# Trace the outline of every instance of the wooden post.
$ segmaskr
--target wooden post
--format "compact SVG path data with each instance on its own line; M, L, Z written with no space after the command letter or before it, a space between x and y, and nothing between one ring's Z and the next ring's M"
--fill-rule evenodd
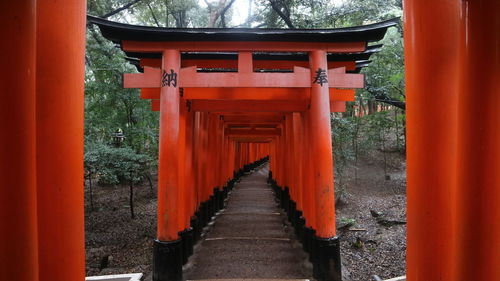
M194 115L195 116L194 123L194 157L193 161L195 161L195 175L196 173L195 182L196 204L196 208L200 208L200 203L203 201L202 196L201 184L202 176L202 169L201 165L202 159L201 155L202 155L201 147L202 143L201 138L201 112L195 112Z
M180 99L179 106L179 135L177 148L178 152L178 199L177 212L178 216L177 220L180 239L182 240L182 263L186 264L189 256L192 251L192 230L189 225L190 221L189 209L188 206L189 202L188 191L189 177L187 173L188 168L186 164L187 160L187 156L186 152L187 146L186 140L187 132L187 117L188 119L187 103L185 99Z
M311 136L310 137L311 154L316 162L314 180L317 221L316 236L323 238L330 238L335 236L335 218L334 199L333 176L333 165L331 135L331 130L329 100L328 81L324 81L322 85L320 83L323 75L328 75L324 72L327 68L326 53L323 51L315 51L310 53L311 73L313 82L311 88L310 129Z
M294 140L295 146L294 145L295 163L294 162L295 169L295 173L294 182L296 183L297 189L296 202L297 200L297 209L301 212L303 209L303 198L302 200L303 192L303 181L302 179L303 175L303 171L302 166L304 153L303 136L304 133L302 129L301 113L293 113Z
M83 170L84 94L84 63L86 20L86 1L70 1L58 2L42 0L37 2L37 53L36 108L37 122L36 126L37 138L36 144L37 156L37 186L39 281L58 281L83 280L85 275ZM57 57L57 64L53 61Z
M194 245L198 236L197 232L199 226L197 218L195 214L197 207L197 200L195 190L195 185L196 181L194 153L195 150L194 145L194 123L195 113L189 110L189 105L186 103L188 111L186 117L186 135L185 140L186 144L185 151L185 176L186 180L185 185L185 200L186 212L185 221L188 243L188 256L193 255Z
M0 68L0 118L3 122L0 132L0 178L2 182L0 189L0 270L5 279L16 281L38 281L37 217L36 212L36 186L35 139L36 135L35 110L36 50L36 0L24 0L22 1L5 1L0 4L0 23L4 30L4 37L9 40L0 44L0 55L2 63L5 67Z
M500 37L500 2L493 0L481 0L479 1L465 1L465 16L466 22L465 53L462 79L464 86L458 102L458 122L459 126L458 135L458 152L457 223L458 229L452 233L457 236L457 243L456 247L458 259L456 266L457 272L455 280L461 281L472 280L479 281L500 280L500 139L500 116L498 112L500 108L500 51L499 47Z
M188 112L187 113L186 101L183 99L179 99L179 132L177 148L178 154L178 195L177 212L178 230L182 230L187 227L185 223L186 221L186 182L187 184L186 175L186 156L185 152L186 148L186 120Z
M303 168L303 183L304 189L303 196L304 208L305 226L311 229L315 229L316 225L315 204L315 193L313 177L313 170L316 165L312 160L312 152L311 147L309 113L305 112L303 115L304 139L304 160L302 170Z
M447 280L458 280L453 277L453 265L456 259L453 250L455 236L453 225L456 218L453 209L453 202L456 186L457 100L460 93L459 84L459 76L462 66L460 62L463 26L462 17L462 1L458 0L404 0L404 23L406 86L407 96L407 206L407 277L409 281L424 280L428 281Z
M312 51L309 56L310 60L311 78L311 91L310 108L309 112L310 116L309 122L311 154L315 162L314 173L314 178L316 225L316 239L317 250L314 254L316 257L313 262L317 273L317 279L322 280L341 280L340 247L338 239L336 236L335 225L334 191L333 180L333 161L332 150L328 79L333 77L328 77L326 51Z
M158 239L155 240L153 258L153 281L159 281L182 280L182 245L178 235L179 229L178 214L179 192L179 152L178 148L179 142L179 109L180 92L178 87L180 67L180 52L177 50L165 50L162 54L162 73L160 105L160 131L158 181L158 212L157 217L158 229L157 233Z
M217 179L216 170L214 173L214 168L217 167L217 131L219 119L218 115L211 113L209 115L208 140L208 155L209 159L207 167L208 183L206 187L207 189L207 194L209 195L210 217L214 216L215 210L215 190L217 183Z
M187 216L186 221L188 226L189 224L190 218L193 214L197 206L196 205L197 200L195 197L195 192L194 192L196 176L194 172L195 168L194 155L194 112L187 112L186 121L186 146L185 155L186 159L185 166L186 188L186 196L185 203L187 207Z

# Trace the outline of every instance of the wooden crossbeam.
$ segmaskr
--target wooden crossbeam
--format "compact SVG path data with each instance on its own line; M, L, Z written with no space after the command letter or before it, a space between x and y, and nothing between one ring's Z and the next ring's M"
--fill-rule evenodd
M230 101L222 100L224 101L202 100L195 100L191 102L191 110L197 111L214 112L299 112L307 110L307 103L303 101L249 101L245 100L239 101Z
M122 40L121 45L123 51L134 52L162 52L168 49L174 49L182 52L195 51L217 52L230 51L258 51L277 52L281 51L288 52L307 52L315 50L323 50L327 52L344 53L364 52L366 48L366 42L288 42L244 41L205 41L201 42L197 41L177 41L173 42L167 41L154 42L134 41Z
M184 92L183 97L188 100L197 100L201 99L206 100L308 100L310 96L310 88L184 88ZM344 89L330 88L330 101L355 101L355 93L353 89ZM146 99L160 99L160 88L141 88L141 98Z
M310 88L311 84L311 77L309 69L300 67L294 67L294 73L257 73L253 72L233 73L207 73L197 72L196 67L187 67L180 70L178 87L187 88L213 88L226 87L239 88L243 87L252 88ZM143 73L124 74L124 88L159 88L161 84L161 70L156 68L145 67ZM345 73L345 68L341 68L329 70L329 87L338 88L364 88L364 78L363 74L357 74L341 73L340 69Z
M181 67L188 67L195 66L199 68L224 69L237 69L238 65L238 60L232 59L233 60L213 59L185 59L181 61ZM253 60L253 66L254 70L259 69L292 69L296 66L308 68L310 63L307 61L298 61L276 60ZM346 67L347 70L351 71L356 69L356 63L353 61L332 61L328 63L328 69L333 68ZM161 59L151 58L140 59L140 67L148 67L161 68Z
M241 143L269 143L273 141L272 139L261 138L255 137L230 137L231 140Z
M253 113L250 117L248 114L244 115L226 114L223 115L224 124L225 123L245 123L249 124L254 123L269 123L278 124L282 122L283 122L283 113L276 113L272 115L271 114Z
M228 128L248 128L246 129L254 128L261 129L270 128L274 129L279 125L276 123L231 123L225 122L224 126L225 125Z
M267 101L269 102L241 101L212 101L200 100L198 101L192 101L190 109L195 111L216 112L222 114L230 112L230 113L239 112L250 112L254 113L265 112L275 112L279 113L290 112L301 112L306 110L308 105L304 102L294 102L292 103ZM230 120L241 123L245 122L249 124L257 122L258 123L262 123L269 119L268 117L260 118L257 116L242 116L238 118L226 117ZM330 101L330 112L345 112L346 106L344 101ZM160 105L159 100L151 100L151 111L160 111ZM270 122L274 123L282 121L282 117L275 117L275 120Z
M345 112L346 108L346 103L343 101L330 101L330 112Z
M224 131L224 135L229 136L245 136L249 137L256 136L280 136L281 134L281 130L280 128L268 129L240 129L226 128Z

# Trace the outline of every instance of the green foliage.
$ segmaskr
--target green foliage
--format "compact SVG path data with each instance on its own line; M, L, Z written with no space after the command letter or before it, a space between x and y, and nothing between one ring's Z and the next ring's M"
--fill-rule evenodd
M367 139L375 140L375 144L381 146L388 129L393 125L393 123L389 115L389 111L382 111L380 112L376 112L365 117L368 126L368 130L366 130Z
M355 153L351 146L351 140L355 137L356 131L358 125L352 117L348 117L344 118L341 114L333 114L331 119L332 129L332 144L334 148L335 169L337 174L341 175L343 171L347 164L355 158Z
M367 67L362 70L366 78L366 85L364 89L358 90L358 96L363 100L381 101L388 100L405 103L404 66L403 41L402 35L399 30L393 29L389 29L387 34L382 42L384 45L380 52L372 56L372 63Z
M341 223L345 225L354 225L356 222L356 220L352 218L350 218L342 217L341 219Z
M122 129L126 137L126 145L141 153L145 153L152 157L156 157L157 151L158 119L158 113L151 111L149 101L141 100L137 89L123 89L122 84L122 73L133 73L137 70L125 60L124 54L111 43L102 37L97 31L90 27L88 31L87 39L85 85L85 143L106 143L111 141L111 136L118 128Z
M186 27L203 26L207 20L206 11L198 5L197 1L193 0L185 0L181 1L177 0L142 0L129 11L135 23L143 25L162 27Z
M87 177L97 178L100 184L105 185L112 185L130 183L138 183L143 180L149 171L149 164L152 160L146 155L137 153L132 149L127 147L119 148L111 147L100 143L87 146L84 156L84 165Z

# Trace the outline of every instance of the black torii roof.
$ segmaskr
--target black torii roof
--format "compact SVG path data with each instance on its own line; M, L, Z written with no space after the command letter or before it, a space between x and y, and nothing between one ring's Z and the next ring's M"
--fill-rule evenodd
M329 29L268 29L246 28L168 28L132 25L114 22L91 16L87 16L88 22L97 25L104 37L118 44L125 40L134 41L240 41L306 42L374 42L382 40L388 28L398 24L401 18L395 18L381 22L367 25L343 28ZM328 61L353 61L357 62L364 61L364 63L357 65L356 73L363 67L368 65L367 61L373 53L380 51L382 44L368 46L364 52L348 53L329 53L327 57ZM269 53L256 51L253 55L254 60L284 60L299 61L308 60L308 56L304 53L275 52ZM237 59L237 54L232 52L219 52L215 53L197 52L183 52L181 55L183 59L226 59L230 60ZM161 53L150 53L126 52L126 56L130 58L161 58Z
M98 25L104 37L116 43L121 43L122 40L139 41L263 41L286 42L372 42L381 40L385 35L387 28L397 25L400 19L396 18L381 22L368 25L333 29L271 29L249 28L170 28L143 26L132 25L114 22L91 16L87 16L88 22Z

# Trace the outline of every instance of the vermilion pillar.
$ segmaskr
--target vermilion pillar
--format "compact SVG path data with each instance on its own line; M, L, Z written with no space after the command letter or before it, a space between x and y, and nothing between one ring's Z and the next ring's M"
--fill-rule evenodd
M179 171L178 180L178 200L177 205L178 213L177 211L178 217L177 219L178 223L178 231L187 227L186 222L186 209L186 185L187 181L186 176L186 156L185 152L186 148L186 127L187 109L185 100L181 99L180 101L179 114L179 136L177 148L178 152L178 173Z
M311 148L309 113L305 112L303 115L304 139L303 145L304 151L304 160L302 168L303 174L303 178L302 182L304 190L303 191L303 197L304 207L303 211L305 219L305 226L309 228L305 231L311 231L315 228L316 224L315 207L315 193L313 177L313 173L315 165L314 161L311 160L313 156Z
M303 134L301 117L300 113L293 113L293 128L294 150L295 159L293 164L295 168L294 177L294 181L296 185L297 189L296 197L297 205L297 210L300 210L299 216L303 214L301 212L303 209L303 203L302 196L303 194L302 167L304 151L304 147L302 142L303 138Z
M316 277L320 280L341 280L340 247L335 230L335 214L334 201L333 168L329 98L328 73L327 59L325 51L311 51L310 56L311 82L310 115L309 123L311 154L315 163L314 172L315 205L316 221L317 255L314 265L316 268Z
M331 129L329 101L328 80L321 85L319 76L327 74L324 72L327 68L326 52L322 51L314 51L310 53L312 79L317 81L312 83L311 90L310 126L311 140L311 154L314 158L316 165L315 164L314 178L317 220L316 236L326 238L335 237L335 216L334 199L333 176L333 163L332 152Z
M84 57L86 22L86 1L60 1L38 0L37 5L37 78L36 82L37 146L37 188L39 274L39 281L58 281L83 280L85 276L83 166Z
M304 155L304 146L302 142L303 138L303 134L300 113L297 112L292 115L293 121L293 131L294 153L295 159L293 163L294 169L294 182L296 187L295 200L297 204L297 208L298 214L297 214L299 226L298 227L302 228L305 221L300 218L303 216L302 209L303 211L302 196L303 184L302 177L303 173L302 172L302 159Z
M193 135L194 153L193 158L195 171L194 169L194 173L196 174L194 185L195 185L196 209L197 209L202 201L202 193L200 189L201 183L201 125L201 112L194 112L194 130ZM197 215L198 219L200 215L199 212Z
M465 1L465 47L462 82L464 86L459 99L458 161L457 212L456 248L458 259L456 266L456 276L453 280L464 281L472 280L479 281L500 280L500 117L500 1L494 0Z
M192 230L190 226L189 200L189 182L190 178L186 171L190 168L186 164L188 159L186 152L187 148L187 144L186 140L188 128L187 129L188 109L186 100L182 99L180 100L179 123L179 139L177 147L178 151L178 197L178 202L177 204L178 208L177 212L178 216L177 220L180 239L182 240L182 263L186 264L189 256L192 251Z
M178 211L179 191L179 152L178 148L179 140L179 107L180 93L178 85L179 80L180 60L180 52L177 50L164 50L162 56L162 74L160 104L159 160L158 175L158 188L157 233L158 239L155 240L153 258L153 281L182 280L182 254L181 241L178 236L179 226L178 219L179 215Z
M196 175L194 172L195 165L194 158L194 112L188 112L186 118L186 147L185 154L186 158L185 165L186 189L186 195L185 200L186 208L188 216L186 220L187 225L189 225L190 219L197 207L196 204L197 200L194 194L195 194L194 190Z
M462 66L460 62L462 39L462 0L404 0L404 8L406 89L407 93L407 219L407 277L409 281L420 281L455 280L452 275L455 258L453 252L454 239L453 224L455 217L453 210L456 182L457 99L459 95L459 76ZM479 98L481 92L476 92Z
M35 117L35 89L36 33L36 8L35 1L27 0L20 1L5 1L0 4L0 23L3 27L4 37L9 39L0 45L0 55L2 63L7 67L0 67L0 118L3 122L0 132L0 177L2 181L0 188L0 270L3 279L17 281L38 281L36 195L35 134L36 130Z

